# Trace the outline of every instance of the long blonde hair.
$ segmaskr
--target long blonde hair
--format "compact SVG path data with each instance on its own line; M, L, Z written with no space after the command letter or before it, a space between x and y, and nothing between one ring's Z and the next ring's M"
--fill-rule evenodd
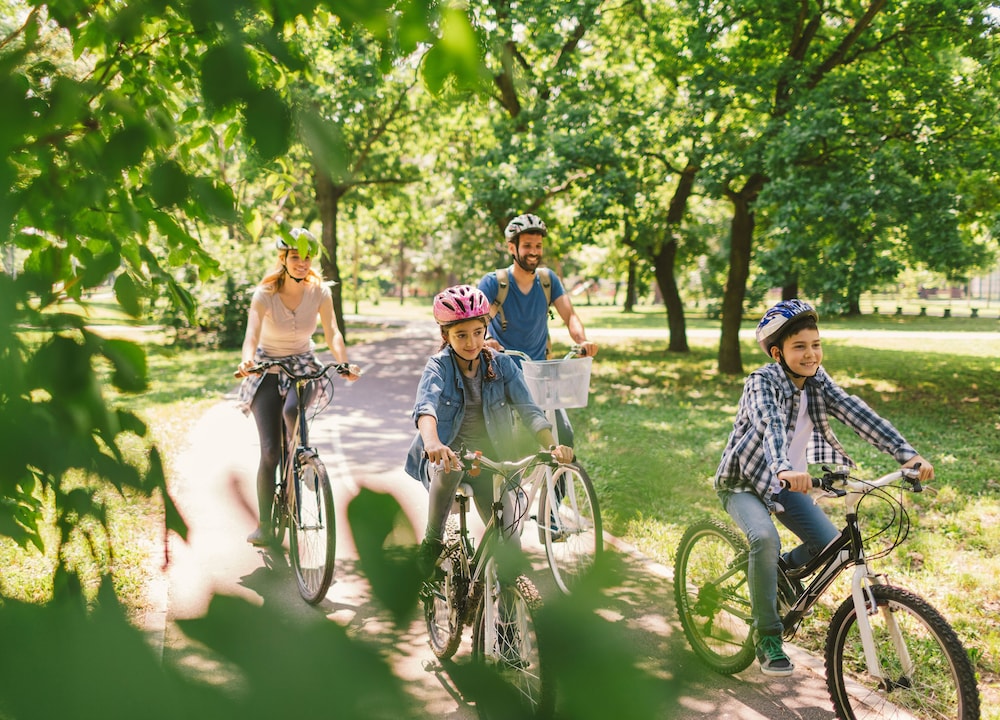
M289 250L281 250L279 254L276 267L262 278L258 286L267 293L275 293L280 291L284 284L287 276L286 267L286 260ZM309 284L321 284L323 280L321 273L311 266L304 281Z

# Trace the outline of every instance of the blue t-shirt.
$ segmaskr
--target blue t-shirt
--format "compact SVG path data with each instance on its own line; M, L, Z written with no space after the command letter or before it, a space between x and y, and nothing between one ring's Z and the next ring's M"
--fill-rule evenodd
M546 360L548 333L548 308L546 304L545 293L538 275L546 270L537 271L531 290L526 294L521 291L514 279L512 264L508 269L508 292L502 307L506 324L506 331L502 328L499 313L489 324L489 334L504 347L526 353L532 360L541 361ZM480 280L479 287L491 304L496 299L499 287L495 271L487 274ZM551 278L550 301L553 302L564 294L564 288L554 272L548 271Z

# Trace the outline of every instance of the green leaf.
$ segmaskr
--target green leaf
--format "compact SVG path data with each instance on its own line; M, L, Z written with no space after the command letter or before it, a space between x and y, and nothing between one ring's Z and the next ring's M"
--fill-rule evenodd
M139 317L142 313L139 293L136 285L131 275L127 272L122 272L117 277L114 284L114 292L119 303L126 312L134 317Z
M267 89L255 93L248 98L244 111L244 117L246 129L256 151L263 160L269 160L287 153L291 137L291 114L286 104L277 92Z
M189 185L187 176L177 161L169 160L155 166L150 174L150 194L154 201L159 205L164 207L168 206L179 205L187 199L189 192Z
M108 339L100 341L100 349L103 355L111 362L114 369L111 380L115 387L124 392L140 392L146 390L148 386L147 366L145 353L141 346L129 341L117 339Z
M208 106L221 108L234 104L252 91L253 85L250 79L250 62L244 47L237 42L232 41L210 48L203 57L201 68L201 82L202 92Z

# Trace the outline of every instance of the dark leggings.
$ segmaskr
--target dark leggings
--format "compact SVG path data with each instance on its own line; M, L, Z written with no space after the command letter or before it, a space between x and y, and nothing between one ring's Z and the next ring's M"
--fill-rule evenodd
M265 374L250 406L256 422L259 436L260 456L256 483L260 525L267 525L270 521L272 501L274 496L276 472L279 464L282 444L281 435L283 424L288 427L294 427L297 415L297 393L293 384L285 398L281 397L278 387L278 374Z

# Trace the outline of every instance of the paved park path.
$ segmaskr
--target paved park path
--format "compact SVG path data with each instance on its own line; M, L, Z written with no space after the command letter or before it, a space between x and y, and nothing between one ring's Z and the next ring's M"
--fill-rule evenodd
M324 617L354 632L393 638L389 661L430 717L457 720L475 717L475 710L454 694L446 676L423 669L432 657L420 618L401 634L372 599L367 582L359 573L345 513L348 502L361 486L396 496L415 530L403 542L421 537L426 509L426 491L402 471L403 459L414 430L409 416L416 385L426 357L440 346L434 325L416 324L398 328L391 338L351 346L351 359L363 367L365 376L355 384L338 383L334 406L314 421L310 436L331 471L338 514L337 564L334 583L325 599L315 607L307 606L298 596L288 570L275 569L267 554L244 542L256 521L254 482L258 449L255 424L236 410L231 397L210 409L190 431L188 447L176 461L172 493L189 527L188 541L170 538L170 566L151 588L155 606L148 619L149 629L166 662L198 672L203 659L175 621L203 616L214 593L233 596L258 604L272 604L292 616ZM602 615L614 624L635 650L636 662L662 683L663 707L657 718L771 719L827 720L833 716L819 660L793 648L793 658L799 669L793 678L767 679L753 667L737 676L723 677L702 669L687 646L673 610L671 573L610 538L632 571L627 582L612 591ZM673 695L672 677L695 676L679 702Z

